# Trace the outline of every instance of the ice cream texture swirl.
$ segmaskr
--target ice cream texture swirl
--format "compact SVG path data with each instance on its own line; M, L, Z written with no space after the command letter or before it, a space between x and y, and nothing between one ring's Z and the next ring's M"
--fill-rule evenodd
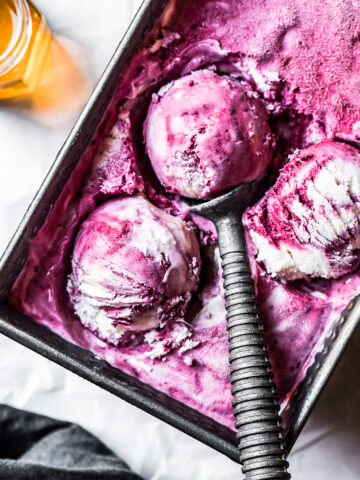
M144 133L148 153L155 172L167 191L181 194L186 197L195 198L212 197L241 183L259 179L263 176L270 162L271 133L268 125L266 109L258 94L245 85L210 71L200 70L169 83L153 96L144 127Z
M72 271L68 284L68 290L76 312L83 324L102 338L113 344L117 344L127 339L129 333L138 333L162 326L171 320L182 319L192 291L196 289L200 270L200 256L198 242L194 231L183 221L157 208L142 196L134 196L111 200L98 207L82 224L76 240L72 256Z
M360 152L355 148L344 143L328 140L295 152L281 172L275 184L258 204L247 212L245 221L256 250L256 260L265 266L266 271L271 275L283 280L291 280L320 277L328 279L337 278L352 271L359 265L360 231Z

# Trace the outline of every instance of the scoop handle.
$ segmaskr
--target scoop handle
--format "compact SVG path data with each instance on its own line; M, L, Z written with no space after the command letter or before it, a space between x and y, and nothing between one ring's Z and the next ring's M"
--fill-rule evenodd
M245 238L240 215L236 212L221 215L214 219L218 233L218 239L222 265L227 315L227 325L229 344L234 415L236 419L237 438L243 474L246 480L289 479L290 475L287 472L286 452L284 446L284 438L274 382L261 324L257 311L253 282L251 277Z

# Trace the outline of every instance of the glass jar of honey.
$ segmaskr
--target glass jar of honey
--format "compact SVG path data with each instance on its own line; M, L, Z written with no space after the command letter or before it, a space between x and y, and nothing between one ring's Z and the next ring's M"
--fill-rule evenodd
M35 87L38 81L44 61L50 42L51 35L43 16L33 3L27 0L0 0L0 99L13 97L30 93Z

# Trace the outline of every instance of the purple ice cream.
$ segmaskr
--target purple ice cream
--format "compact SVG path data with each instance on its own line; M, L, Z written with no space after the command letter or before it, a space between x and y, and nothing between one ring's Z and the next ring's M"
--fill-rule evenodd
M148 331L154 328L163 327L169 322L183 319L192 292L197 287L200 269L200 255L198 243L195 233L184 221L157 208L142 196L135 196L111 200L98 207L81 225L72 254L72 270L67 287L76 313L83 324L101 338L115 345L128 343L133 339L138 339L139 333Z
M275 184L258 204L248 211L245 222L256 249L256 260L263 264L270 275L283 280L294 280L304 278L336 278L352 271L359 265L360 231L360 152L353 147L339 142L325 141L294 153L280 174Z
M202 70L176 80L164 86L152 99L144 129L144 133L148 154L155 172L167 191L177 193L186 197L199 198L214 196L242 183L262 178L269 164L271 158L270 153L271 133L268 125L266 108L256 92L251 91L249 86L218 75L210 71Z

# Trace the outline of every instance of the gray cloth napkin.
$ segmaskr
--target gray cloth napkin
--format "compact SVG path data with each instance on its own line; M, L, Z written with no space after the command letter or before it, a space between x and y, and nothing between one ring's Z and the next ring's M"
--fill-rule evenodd
M123 480L143 480L139 476L131 471L125 462L121 460L98 439L78 425L60 421L17 409L4 405L0 405L0 480L106 480L110 479Z

